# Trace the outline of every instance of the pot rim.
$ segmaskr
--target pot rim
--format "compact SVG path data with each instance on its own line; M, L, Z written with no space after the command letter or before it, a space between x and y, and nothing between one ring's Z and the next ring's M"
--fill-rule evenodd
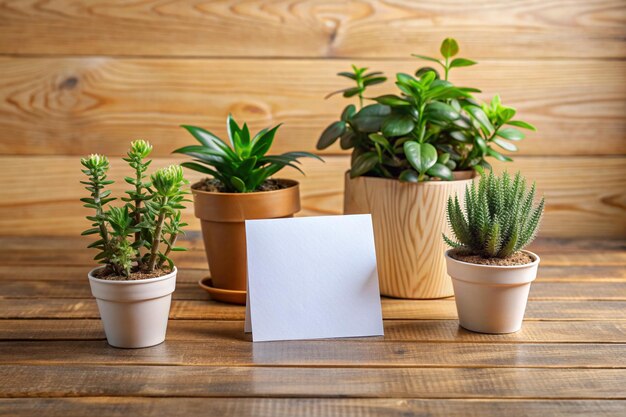
M469 178L458 179L454 179L451 181L444 181L442 180L438 181L412 182L403 182L395 178L389 178L366 176L363 175L355 178L349 178L349 169L345 172L347 180L351 181L356 180L359 178L369 179L377 181L398 182L402 184L411 185L437 185L455 182L468 181L473 181L476 176L475 171L471 170L453 171L453 175L456 172L473 172L473 175Z
M172 271L164 275L157 277L145 279L135 280L106 280L95 277L93 274L96 270L99 270L105 268L105 266L99 266L89 271L88 276L89 280L105 284L116 285L132 285L147 284L164 280L169 279L176 276L177 272L177 268L175 265Z
M502 270L509 270L529 268L533 267L539 264L541 258L536 254L527 250L521 250L521 252L525 253L534 258L533 262L525 264L519 265L490 265L476 264L468 262L458 260L450 256L449 254L454 248L445 251L444 256L451 261L464 265L486 269L491 270L497 269Z
M198 190L191 187L192 194L196 194L220 196L228 196L232 198L244 198L244 196L259 195L264 195L273 194L277 193L284 192L291 190L295 187L299 186L299 181L291 179L275 178L274 180L278 181L282 181L290 184L288 187L276 190L266 191L258 191L246 193L219 192Z

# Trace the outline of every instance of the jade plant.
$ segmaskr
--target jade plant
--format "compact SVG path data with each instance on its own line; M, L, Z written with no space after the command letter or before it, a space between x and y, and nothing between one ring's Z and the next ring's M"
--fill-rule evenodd
M224 141L209 131L199 127L186 125L182 126L201 144L182 147L174 151L194 158L194 162L183 162L182 166L211 176L220 183L226 192L243 193L258 191L260 186L269 178L287 166L294 168L303 173L297 165L300 158L309 157L323 160L318 156L308 152L289 152L278 155L266 155L272 145L276 133L280 125L262 130L252 137L246 122L240 127L230 114L227 119L227 130L230 146Z
M473 66L477 63L468 59L455 57L459 50L458 43L453 39L449 38L444 40L440 48L442 59L418 55L413 56L436 64L437 68L421 67L413 74L397 73L395 83L400 93L369 97L363 96L369 86L384 82L386 78L379 72L366 72L367 68L352 67L352 72L341 72L337 75L350 79L356 86L333 92L329 96L340 93L346 98L358 96L359 109L353 103L345 107L339 120L329 125L322 133L317 144L318 149L325 149L339 140L342 149L353 149L350 174L352 178L363 175L398 179L402 181L415 182L433 179L453 180L453 171L464 170L474 170L481 173L492 167L485 159L489 156L501 161L511 161L510 157L503 154L497 148L515 152L517 148L513 142L523 139L525 135L517 128L535 130L531 124L514 118L516 112L514 108L504 106L497 95L488 103L481 102L472 94L479 93L479 89L454 85L449 79L450 72L453 68ZM364 98L374 103L363 106Z
M174 264L170 256L171 251L184 251L182 247L175 246L178 237L184 234L182 228L188 224L181 221L181 210L184 206L186 192L182 187L189 182L184 179L181 166L173 165L155 171L148 182L146 172L151 161L146 159L152 151L152 146L144 140L137 140L132 142L125 160L134 171L134 176L124 178L133 188L125 193L129 196L121 199L125 204L114 206L109 204L116 200L107 188L115 182L106 178L110 165L106 156L94 154L80 160L88 180L81 182L90 193L89 197L81 199L85 207L94 210L94 214L86 217L92 223L92 227L84 231L81 235L96 235L98 239L87 247L98 249L98 254L93 258L106 266L103 275L114 275L127 278L133 273L137 272L150 274L163 269L173 270Z
M455 238L443 235L443 239L450 246L471 255L477 255L487 258L506 258L527 246L535 238L544 208L544 198L538 204L534 203L536 191L534 182L529 191L525 180L519 172L512 179L506 171L499 178L492 173L481 176L477 187L474 181L466 187L464 205L462 209L458 196L448 198L447 209L448 220Z

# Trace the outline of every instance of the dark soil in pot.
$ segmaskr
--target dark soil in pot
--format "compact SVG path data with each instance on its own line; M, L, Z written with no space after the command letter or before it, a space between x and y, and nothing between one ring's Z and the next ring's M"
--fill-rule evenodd
M127 277L117 275L112 271L103 268L103 269L96 270L93 274L93 276L99 279L105 280L118 281L130 281L148 279L155 278L166 275L172 272L171 270L161 269L156 269L150 273L143 272L141 271L133 272Z
M217 192L228 193L227 189L224 187L223 183L216 179L211 178L207 178L192 185L193 189L202 191L211 192ZM287 188L294 184L291 184L281 180L268 179L264 183L263 182L255 192L273 191L282 189Z
M535 260L532 257L525 253L519 251L506 258L488 258L477 255L469 254L459 250L449 251L450 257L457 260L464 262L481 265L500 266L512 266L523 265L531 263Z

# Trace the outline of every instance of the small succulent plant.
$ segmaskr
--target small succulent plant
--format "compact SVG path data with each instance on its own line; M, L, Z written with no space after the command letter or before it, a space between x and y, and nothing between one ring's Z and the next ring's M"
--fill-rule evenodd
M492 168L485 158L492 157L501 161L511 161L510 157L500 153L499 148L512 152L518 149L513 142L523 139L525 135L517 128L535 130L529 123L513 119L516 113L515 109L502 105L500 97L496 95L489 103L480 102L472 94L481 92L478 88L455 86L449 79L450 69L475 65L475 61L457 57L459 46L455 39L447 38L442 43L440 49L442 58L413 55L434 65L418 68L414 74L396 73L395 81L399 93L365 98L375 103L363 105L365 91L370 86L384 82L386 78L379 72L366 72L367 68L354 67L352 72L341 72L337 75L350 79L356 85L330 94L340 93L347 98L359 96L359 108L352 104L345 107L339 120L332 123L322 133L317 144L317 149L326 149L338 140L342 149L352 149L350 177L355 177L363 175L398 179L407 182L419 182L434 179L453 180L453 171L474 170L481 173Z
M179 148L174 151L194 158L194 162L183 162L182 166L211 176L220 182L228 192L246 193L255 191L270 177L287 166L292 167L303 173L296 164L300 163L298 158L309 157L322 160L319 156L308 152L290 152L279 155L265 155L271 148L276 133L280 124L270 129L263 129L252 138L246 123L241 128L229 114L227 120L227 131L231 146L212 133L200 127L186 125L182 126L201 144Z
M133 187L122 200L126 203L122 206L109 206L115 199L109 190L104 189L114 182L107 179L107 173L110 167L109 160L104 156L95 154L80 160L88 180L81 182L90 193L90 197L80 199L86 207L94 210L95 214L87 217L92 223L92 227L84 231L81 235L98 235L98 239L88 247L100 250L94 259L104 264L108 273L127 278L133 272L151 273L167 264L169 269L173 270L174 264L169 256L171 251L181 251L185 248L175 246L177 238L183 234L182 228L187 225L181 221L181 213L187 192L181 188L188 183L184 178L181 166L174 165L155 171L150 177L150 181L144 181L146 176L145 172L152 161L143 161L152 151L151 145L142 139L131 142L131 147L125 160L134 171L135 177L126 177L125 181Z
M477 187L474 181L466 187L464 208L460 205L458 196L450 197L447 204L447 216L455 239L443 236L446 243L451 246L473 255L478 255L488 258L505 258L524 248L535 238L543 212L544 198L535 206L534 201L536 192L534 182L528 192L526 182L519 172L512 179L506 171L499 178L492 173L481 177Z

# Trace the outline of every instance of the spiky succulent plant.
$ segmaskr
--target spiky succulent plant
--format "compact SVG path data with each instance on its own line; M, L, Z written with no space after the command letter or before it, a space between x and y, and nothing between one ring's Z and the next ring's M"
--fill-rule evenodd
M301 169L295 164L299 163L299 158L308 157L323 160L318 156L308 152L290 152L279 155L266 155L272 145L276 132L280 125L274 127L270 129L263 129L252 138L246 123L241 128L229 114L227 121L227 131L231 146L211 132L199 127L186 125L182 125L201 145L186 146L173 151L193 157L195 162L183 162L182 166L211 176L220 182L228 192L235 192L242 193L255 191L270 177L285 167L290 166L303 173Z
M499 178L491 172L488 176L481 176L478 186L473 182L466 187L464 208L462 208L457 196L448 198L447 209L448 220L456 239L452 239L443 234L446 243L454 248L459 248L471 254L491 258L505 258L524 248L535 238L543 212L544 206L544 197L538 204L534 204L536 191L534 182L528 192L526 181L519 172L513 178L505 171Z

